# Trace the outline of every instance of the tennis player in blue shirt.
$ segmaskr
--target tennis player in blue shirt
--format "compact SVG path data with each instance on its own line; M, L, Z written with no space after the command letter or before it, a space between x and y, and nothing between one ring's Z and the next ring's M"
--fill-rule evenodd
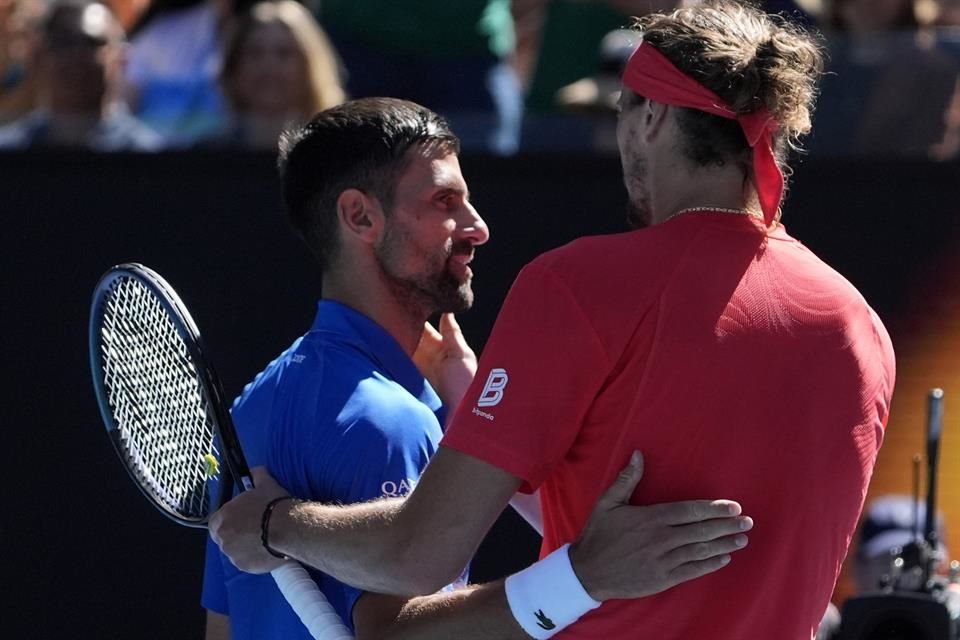
M475 248L489 240L488 228L472 205L458 162L459 142L441 117L418 105L396 99L370 98L353 101L318 114L309 124L281 140L280 168L288 217L318 259L323 275L323 295L313 327L249 384L233 407L233 418L251 466L262 465L295 497L331 503L350 503L407 495L438 446L447 410L456 406L476 371L476 360L451 314L468 309L473 302L471 262ZM457 582L442 593L414 599L363 592L313 571L321 590L358 639L394 637L468 637L482 628L487 602L477 609ZM269 576L240 573L212 542L208 547L202 603L208 610L207 639L293 640L310 637ZM668 549L702 541L705 554L699 575L722 567L721 558L737 548L726 534L742 533L741 520L731 517L731 504L675 504L713 525L686 529L664 525L660 538ZM609 493L612 501L625 503L641 473L634 464ZM628 531L612 527L608 550L633 543ZM667 557L650 559L665 577L672 567ZM438 331L426 324L429 317L442 312ZM503 597L492 606L507 610Z

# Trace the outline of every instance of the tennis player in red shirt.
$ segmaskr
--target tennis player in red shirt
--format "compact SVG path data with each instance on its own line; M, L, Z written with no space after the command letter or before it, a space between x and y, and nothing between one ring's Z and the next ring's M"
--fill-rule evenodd
M852 285L789 235L780 221L786 152L808 131L822 56L815 42L797 28L732 0L718 0L639 20L643 40L624 72L618 136L632 220L640 229L623 234L582 239L539 257L520 273L501 311L472 383L419 486L405 502L383 502L347 508L300 503L274 513L269 545L368 590L425 593L449 581L469 559L485 532L516 490L541 492L546 570L508 578L504 591L479 590L473 597L490 601L490 637L514 637L709 639L812 639L828 602L858 519L886 424L894 382L894 356L889 337L876 315ZM609 535L624 509L597 501L636 449L644 452L646 471L631 503L643 505L720 495L734 497L755 520L749 544L722 570L652 595L636 574L610 578L619 553L625 575L636 571L627 551ZM261 572L275 566L258 537L265 503L283 491L264 478L263 486L228 505L214 521L214 535L240 568ZM544 584L562 583L571 572L588 595L553 592L538 600ZM501 620L503 592L514 620Z

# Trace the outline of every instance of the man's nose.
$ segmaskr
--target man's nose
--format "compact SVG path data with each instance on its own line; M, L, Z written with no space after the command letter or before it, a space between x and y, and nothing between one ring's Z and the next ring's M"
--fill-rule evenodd
M466 203L467 218L461 228L461 234L463 238L469 241L474 245L480 245L486 243L489 239L490 234L488 226L470 202Z

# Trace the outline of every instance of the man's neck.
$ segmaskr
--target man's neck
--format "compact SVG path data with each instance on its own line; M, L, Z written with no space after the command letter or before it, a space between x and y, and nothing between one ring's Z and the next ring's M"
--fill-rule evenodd
M743 174L739 167L729 164L723 167L698 168L669 172L651 192L651 204L652 224L660 224L683 210L709 208L729 210L759 210L755 192L749 182L744 180Z
M334 301L349 307L373 320L393 337L408 355L412 356L419 342L425 323L429 316L429 312L420 308L410 300L401 300L381 281L370 282L368 278L359 278L352 274L339 273L335 270L324 273L323 288L323 298Z

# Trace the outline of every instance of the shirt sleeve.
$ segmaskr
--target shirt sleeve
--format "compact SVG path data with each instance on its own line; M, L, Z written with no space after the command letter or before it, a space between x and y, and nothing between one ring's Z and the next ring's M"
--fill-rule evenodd
M376 417L363 417L347 427L335 446L328 454L328 461L325 473L329 488L324 492L347 504L368 501L376 498L405 496L412 489L436 448L435 441L430 436L431 431L439 439L440 428L434 415L424 407L422 412L416 411L390 412L390 416Z
M398 497L407 495L416 484L429 459L435 451L441 430L435 416L425 407L409 408L397 410L371 401L369 405L371 413L349 425L335 447L330 452L326 474L330 493L346 504L362 502L383 497ZM343 612L352 627L352 609L364 592L341 583Z
M480 359L477 375L460 404L441 444L486 461L523 479L522 491L531 492L537 489L554 467L567 453L579 432L583 419L609 373L610 363L600 338L572 291L539 259L521 272L509 293Z

